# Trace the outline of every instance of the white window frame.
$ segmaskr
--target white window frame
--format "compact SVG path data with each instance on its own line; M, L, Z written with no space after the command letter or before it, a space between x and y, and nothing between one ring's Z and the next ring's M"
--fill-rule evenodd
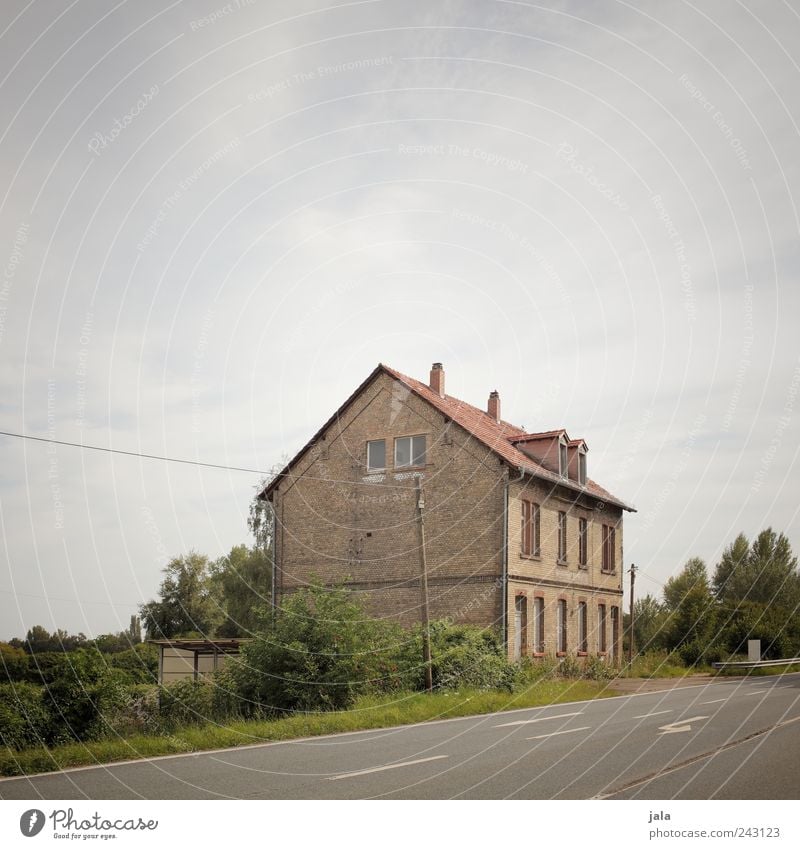
M395 437L394 442L394 466L396 469L405 468L423 468L427 463L427 434L414 434L409 436ZM398 443L402 440L410 440L409 453L410 460L408 464L399 464L397 457ZM421 464L414 464L414 439L422 439L426 442L423 456L424 462Z

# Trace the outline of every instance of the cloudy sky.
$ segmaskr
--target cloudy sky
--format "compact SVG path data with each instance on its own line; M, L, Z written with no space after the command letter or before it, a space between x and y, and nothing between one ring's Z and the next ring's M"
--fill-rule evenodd
M639 509L625 521L625 562L640 565L640 589L653 592L693 554L712 564L740 529L751 536L767 525L785 531L800 550L800 303L799 174L800 20L796 4L776 2L524 2L520 0L357 0L353 2L234 0L63 2L4 0L0 36L0 430L253 469L269 469L296 451L379 361L425 380L432 361L445 363L448 392L482 406L492 388L501 391L504 418L535 431L563 426L589 442L589 475ZM0 436L0 639L22 634L35 623L93 634L122 629L139 602L154 596L166 558L193 548L216 557L247 538L246 513L258 476L99 453Z

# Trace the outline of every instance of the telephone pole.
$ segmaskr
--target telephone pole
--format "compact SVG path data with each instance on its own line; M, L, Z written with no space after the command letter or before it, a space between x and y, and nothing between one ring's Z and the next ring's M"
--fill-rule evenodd
M634 563L632 563L630 569L630 622L629 645L629 654L628 658L629 666L632 662L634 649L634 622L635 618L634 607L634 588L636 571L636 567Z
M425 671L425 687L428 692L432 692L433 687L432 678L432 666L430 640L430 630L429 607L426 553L424 518L424 509L425 505L421 477L416 478L418 518L420 533L421 571L422 605L422 621L423 627L422 634L423 656Z

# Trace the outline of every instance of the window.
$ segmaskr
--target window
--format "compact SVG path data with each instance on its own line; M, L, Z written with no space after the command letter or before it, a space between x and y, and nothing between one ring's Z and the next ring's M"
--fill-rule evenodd
M614 572L615 568L615 527L603 524L602 529L602 570L605 572Z
M559 442L559 472L562 477L568 477L568 452L566 442L562 441Z
M606 631L607 627L606 616L606 605L601 603L598 607L598 651L604 654L607 650L607 640Z
M567 601L561 598L558 602L557 613L557 624L558 644L557 651L560 653L566 653L567 649Z
M544 598L540 597L536 597L534 601L534 651L537 653L543 653L545 650L545 641Z
M585 450L580 450L578 456L578 480L581 485L585 487L587 480L587 460Z
M563 511L558 513L558 563L564 565L567 561L567 514Z
M367 466L368 470L384 470L386 467L386 459L385 440L374 440L367 442Z
M540 518L539 505L532 502L522 501L522 554L525 556L540 556Z
M581 517L578 521L579 543L579 567L586 568L588 561L588 524L586 518Z
M426 463L426 439L425 435L419 435L397 438L395 440L395 453L394 464L396 468L424 466Z
M610 620L611 630L611 656L615 659L617 659L619 655L619 608L613 605L610 612L611 614Z
M587 606L586 602L578 602L578 652L588 653L588 633L587 610Z

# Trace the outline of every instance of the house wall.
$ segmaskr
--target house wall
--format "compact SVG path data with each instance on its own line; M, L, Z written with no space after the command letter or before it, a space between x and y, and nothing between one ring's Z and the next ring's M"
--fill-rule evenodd
M426 547L431 617L489 626L502 619L501 584L505 469L494 454L390 376L379 373L275 489L272 496L276 517L277 599L317 579L328 585L349 577L349 587L361 594L371 615L408 624L421 621L421 570L420 533L416 505L416 478L421 474L424 487ZM424 433L427 437L427 467L412 472L393 468L393 438ZM366 441L385 438L388 468L382 473L369 473L366 467Z
M557 646L557 602L562 598L567 601L567 653L578 653L578 603L584 601L587 605L588 654L598 654L598 605L605 604L607 612L607 650L611 651L611 607L619 608L619 630L622 622L622 590L623 558L622 509L580 495L576 505L574 491L561 492L559 487L526 477L523 481L512 481L509 493L509 552L508 561L509 587L507 596L509 656L513 656L515 644L515 606L518 595L525 598L527 626L523 639L523 653L531 654L534 643L534 597L544 597L545 623L545 654L555 654ZM522 552L522 502L524 498L540 505L540 557L524 556ZM615 541L615 572L602 572L602 528L603 524L616 526ZM558 511L567 513L567 565L558 565ZM585 569L578 566L578 517L587 518L588 527L587 565ZM617 638L621 647L621 632Z

